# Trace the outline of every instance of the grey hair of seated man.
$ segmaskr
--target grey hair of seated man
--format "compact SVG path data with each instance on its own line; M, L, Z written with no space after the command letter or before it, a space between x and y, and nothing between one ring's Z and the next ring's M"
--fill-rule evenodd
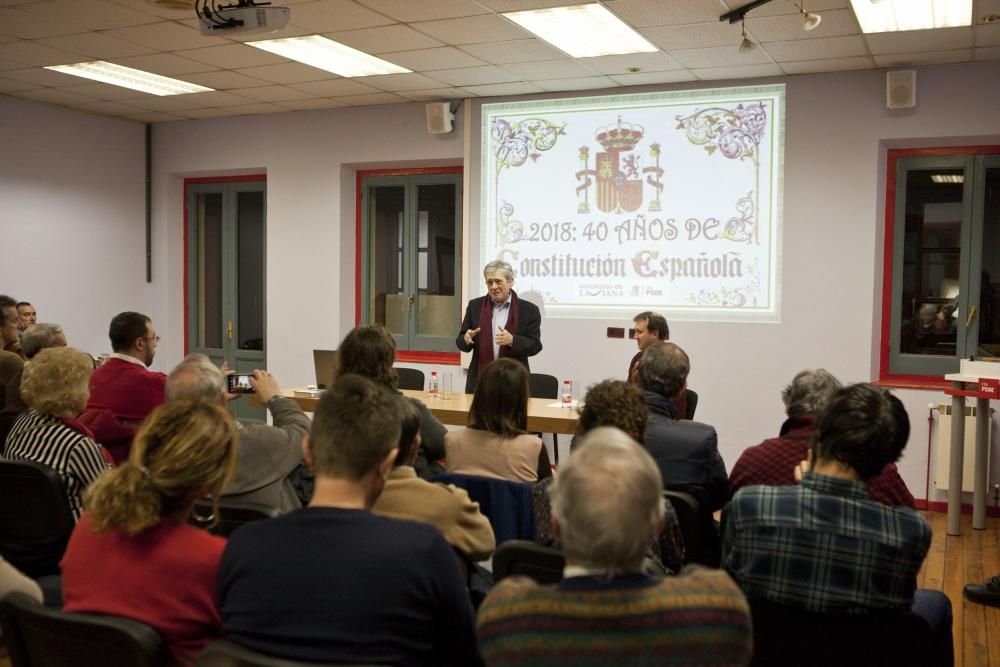
M640 362L639 371L639 383L643 389L657 393L668 398L674 398L685 385L690 369L690 361L688 355L680 347L673 343L662 341L650 345L644 352Z
M622 431L613 427L599 427L587 433L579 442L572 455L561 467L549 490L555 531L559 538L567 563L605 572L609 575L640 572L644 558L656 535L662 530L664 514L663 484L660 471L647 451Z
M190 400L209 403L224 403L223 395L224 387L224 377L219 368L214 365L206 355L198 353L191 353L174 368L168 376L165 389L166 399L169 402L177 400Z
M483 274L486 278L490 273L501 272L506 280L513 280L514 276L513 267L507 262L500 260L495 260L490 262L484 267Z
M827 370L821 369L807 369L799 372L782 392L782 399L784 403L787 416L794 419L810 414L818 414L837 390L843 386L841 382Z
M21 342L23 352L26 358L31 359L40 351L46 348L67 346L67 341L61 326L57 324L47 323L39 323L28 328L25 332Z

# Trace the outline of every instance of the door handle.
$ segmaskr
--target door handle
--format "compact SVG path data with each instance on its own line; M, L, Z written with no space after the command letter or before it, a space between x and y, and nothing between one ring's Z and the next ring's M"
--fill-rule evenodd
M227 339L231 341L233 340L233 333L234 333L232 320L227 322L227 329L226 331L227 335Z
M410 294L408 297L408 306L412 307L415 301L414 295Z

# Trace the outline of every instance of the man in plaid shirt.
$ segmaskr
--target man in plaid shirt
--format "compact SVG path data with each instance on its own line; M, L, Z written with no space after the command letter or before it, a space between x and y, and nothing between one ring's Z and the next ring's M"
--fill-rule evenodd
M865 483L900 457L909 434L909 421L901 402L888 392L868 384L856 384L836 390L819 416L816 436L800 484L793 486L748 486L735 493L723 525L722 564L749 597L819 613L863 613L876 610L910 608L929 622L932 632L933 664L952 664L951 604L941 591L916 590L916 576L931 543L931 527L915 510L905 507L891 507L875 502Z
M781 394L788 417L782 425L778 437L765 440L761 444L745 449L729 474L729 492L731 496L744 486L759 485L778 486L795 484L794 469L806 457L816 432L816 416L836 390L843 385L825 369L807 369L798 373ZM873 499L885 505L914 507L914 500L894 463L889 463L874 477L868 480L868 489Z

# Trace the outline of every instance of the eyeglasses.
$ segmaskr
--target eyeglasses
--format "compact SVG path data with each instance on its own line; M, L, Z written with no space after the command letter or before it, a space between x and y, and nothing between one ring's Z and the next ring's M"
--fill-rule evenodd
M155 336L145 337L140 337L144 340L152 340L157 343L161 341L163 339L158 335L153 335Z

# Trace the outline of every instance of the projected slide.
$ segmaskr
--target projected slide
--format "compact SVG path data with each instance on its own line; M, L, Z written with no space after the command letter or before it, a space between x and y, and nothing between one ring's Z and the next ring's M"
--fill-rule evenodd
M779 321L779 302L784 85L767 86L492 104L482 105L482 208L480 212L483 263L494 258L506 259L516 269L516 290L542 293L547 317L627 318L646 308L662 311L671 319L702 320Z

